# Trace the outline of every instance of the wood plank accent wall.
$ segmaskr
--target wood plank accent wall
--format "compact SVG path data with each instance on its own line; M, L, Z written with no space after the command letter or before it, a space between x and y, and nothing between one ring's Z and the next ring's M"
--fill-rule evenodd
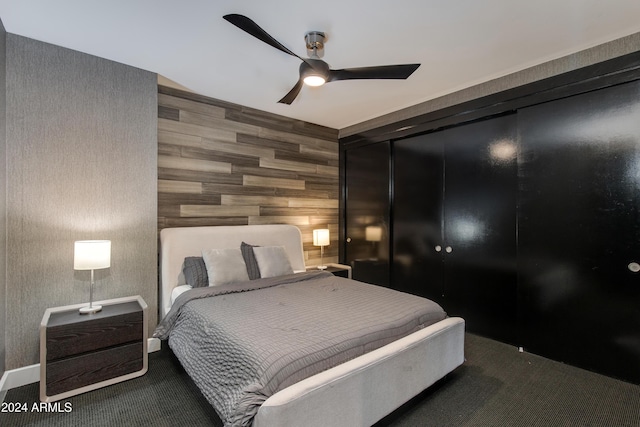
M339 184L339 147L337 130L248 108L164 86L158 86L158 228L190 226L263 224L294 224L302 231L306 265L320 264L320 248L313 246L312 229L329 228L331 232L331 245L325 248L325 262L338 262Z

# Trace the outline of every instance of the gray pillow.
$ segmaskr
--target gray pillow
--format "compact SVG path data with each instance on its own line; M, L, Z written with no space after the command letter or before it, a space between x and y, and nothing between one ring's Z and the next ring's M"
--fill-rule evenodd
M252 280L260 278L260 270L253 251L253 248L259 246L248 244L242 241L241 246L241 250L246 266L248 275L250 280Z
M246 267L240 248L235 249L210 249L202 251L203 258L207 269L207 274L209 278L209 286L217 286L230 284L240 282L248 281L249 279Z
M202 257L185 257L183 267L183 272L186 284L192 286L193 288L200 287L206 287L209 283L206 266Z
M259 268L261 277L264 278L280 276L294 273L290 263L288 256L283 246L269 246L267 247L254 247L253 249Z

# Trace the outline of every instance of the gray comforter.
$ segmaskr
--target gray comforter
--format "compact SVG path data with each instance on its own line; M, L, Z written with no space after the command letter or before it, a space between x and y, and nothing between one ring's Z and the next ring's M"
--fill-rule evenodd
M195 383L220 415L226 426L249 426L261 403L274 393L301 380L382 346L445 318L447 314L435 302L419 297L335 276L325 272L309 272L218 287L197 288L182 294L156 329L154 336L169 340L169 345Z

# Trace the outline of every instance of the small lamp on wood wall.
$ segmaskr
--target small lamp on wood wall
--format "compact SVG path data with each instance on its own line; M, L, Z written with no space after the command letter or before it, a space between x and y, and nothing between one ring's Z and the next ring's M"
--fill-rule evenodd
M321 263L317 268L322 270L328 268L323 263L323 258L324 246L328 246L330 243L330 238L329 229L314 229L313 232L313 244L316 246L320 246L321 250Z
M82 241L75 241L74 246L74 270L91 270L90 298L89 305L79 309L81 314L87 314L99 312L103 307L99 305L93 305L94 271L96 269L110 268L111 245L111 241L107 240L86 240Z

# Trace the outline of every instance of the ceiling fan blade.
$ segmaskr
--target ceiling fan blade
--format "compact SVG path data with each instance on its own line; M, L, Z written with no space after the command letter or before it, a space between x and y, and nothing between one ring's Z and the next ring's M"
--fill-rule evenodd
M329 81L363 79L407 79L421 64L404 64L402 65L394 65L352 68L335 70L330 70Z
M237 27L267 44L279 50L302 60L305 60L287 48L275 39L248 17L237 14L229 14L222 17L226 20Z
M295 86L280 100L277 102L289 105L293 102L300 92L303 85L303 80L299 79Z

